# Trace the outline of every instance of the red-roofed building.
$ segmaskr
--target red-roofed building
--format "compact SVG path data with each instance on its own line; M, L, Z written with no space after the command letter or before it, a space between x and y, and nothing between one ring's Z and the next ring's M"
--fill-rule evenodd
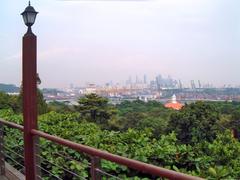
M167 108L170 108L176 110L180 110L184 105L178 102L177 102L175 93L172 97L172 101L168 103L167 102L164 106Z

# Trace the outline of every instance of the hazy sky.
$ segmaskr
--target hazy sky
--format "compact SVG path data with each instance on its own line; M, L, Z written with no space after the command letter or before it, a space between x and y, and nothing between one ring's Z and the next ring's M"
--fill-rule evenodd
M149 80L159 73L165 76L170 75L174 78L179 79L188 84L191 79L214 83L215 85L230 84L240 84L240 0L175 0L117 1L106 0L102 1L89 1L31 0L32 4L39 13L33 28L34 33L38 36L38 71L42 80L42 87L65 87L72 83L76 85L82 85L88 82L103 83L112 80L116 82L123 82L132 74L133 80L137 74L140 78L146 73ZM22 36L27 31L20 14L27 5L27 0L1 0L0 9L1 26L0 31L0 83L11 83L19 85L21 81L21 46Z

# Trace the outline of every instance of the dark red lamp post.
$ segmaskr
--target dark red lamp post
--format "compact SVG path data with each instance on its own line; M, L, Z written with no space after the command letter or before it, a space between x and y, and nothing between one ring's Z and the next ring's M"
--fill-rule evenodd
M37 64L36 59L37 55L37 40L36 36L32 33L31 26L34 24L37 13L34 8L30 4L30 0L28 5L22 14L25 25L29 27L28 28L27 32L23 37L22 61L23 70L22 71L23 93L23 106L24 128L24 145L25 167L25 172L26 180L36 180L36 169L35 142L34 137L31 132L32 129L37 129Z

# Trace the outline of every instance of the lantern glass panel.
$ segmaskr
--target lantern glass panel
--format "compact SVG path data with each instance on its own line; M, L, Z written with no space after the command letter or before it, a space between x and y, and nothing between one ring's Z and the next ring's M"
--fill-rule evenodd
M27 14L25 13L24 12L23 17L24 22L27 26L28 19L27 18Z
M36 13L34 12L28 12L27 15L28 24L30 25L34 24L36 16Z

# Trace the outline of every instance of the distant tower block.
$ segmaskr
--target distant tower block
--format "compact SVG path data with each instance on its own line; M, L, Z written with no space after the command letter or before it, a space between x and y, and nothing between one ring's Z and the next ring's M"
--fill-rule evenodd
M144 78L144 84L147 84L147 77L145 73Z
M199 88L202 88L200 80L198 80L198 84Z
M191 87L192 89L196 89L195 83L194 80L191 80Z
M129 76L129 83L131 86L132 82L132 78L133 77Z
M182 83L180 79L178 85L179 83L179 89L180 89L184 88L182 87Z
M130 75L126 81L126 85L132 85L132 80Z
M161 75L157 75L159 76L156 76L156 80L157 90L160 90L161 88L162 83L162 79Z
M138 76L136 76L136 80L135 83L138 84L139 82Z

